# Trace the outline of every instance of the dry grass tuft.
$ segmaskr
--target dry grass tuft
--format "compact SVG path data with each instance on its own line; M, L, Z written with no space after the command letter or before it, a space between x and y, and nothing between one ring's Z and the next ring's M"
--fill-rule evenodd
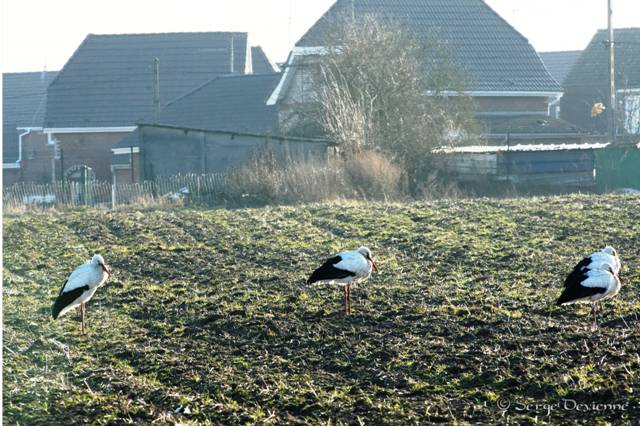
M335 158L325 161L314 159L299 161L286 161L283 166L267 153L255 156L252 161L229 175L227 194L233 202L240 202L244 204L259 203L298 203L321 202L349 199L382 200L395 200L403 198L403 184L402 173L399 167L379 153L366 151L346 160Z

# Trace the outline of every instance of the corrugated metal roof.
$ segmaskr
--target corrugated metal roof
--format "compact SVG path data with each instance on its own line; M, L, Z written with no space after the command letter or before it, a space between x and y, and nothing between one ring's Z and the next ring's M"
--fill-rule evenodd
M446 153L485 153L508 152L516 151L519 152L542 151L584 150L604 148L610 144L607 143L585 143L581 144L521 144L508 146L504 145L494 146L490 145L484 146L471 146L444 148L440 149L439 152Z
M481 91L560 91L559 85L549 73L536 52L525 38L481 0L338 0L330 9L296 44L301 47L322 46L327 32L338 15L354 16L375 15L399 24L410 32L422 37L434 36L439 42L443 43L470 80L470 90Z
M581 50L576 50L574 51L565 51L541 52L540 56L551 75L562 85L566 77L582 52Z
M218 75L244 73L247 53L247 32L204 32L200 33L170 33L146 34L88 35L50 86L47 102L46 127L86 127L129 126L153 113L153 59L159 58L160 89L160 101L164 105Z
M56 76L58 72L51 71L47 72L3 73L3 163L16 162L18 158L18 136L17 127L42 127L46 102L47 87Z

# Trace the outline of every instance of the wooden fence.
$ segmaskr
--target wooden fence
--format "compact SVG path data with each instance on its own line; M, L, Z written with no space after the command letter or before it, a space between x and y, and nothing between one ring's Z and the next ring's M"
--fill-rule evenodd
M171 203L176 202L213 205L220 202L227 186L225 174L189 174L159 178L153 181L146 181L141 183L113 185L107 182L93 181L84 183L78 182L59 182L48 184L19 183L3 188L3 205L5 209L32 207L39 207L43 208L59 206L93 206L114 207L119 205L142 204L151 204L161 202Z

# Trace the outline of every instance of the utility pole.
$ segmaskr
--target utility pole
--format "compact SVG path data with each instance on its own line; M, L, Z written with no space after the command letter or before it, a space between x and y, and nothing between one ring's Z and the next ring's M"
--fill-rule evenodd
M611 143L615 142L616 134L616 103L615 68L615 51L614 34L612 20L612 0L608 0L608 36L609 58L609 68L610 90L610 102L608 120L609 133L611 138Z
M159 65L159 60L156 56L153 60L153 98L154 110L156 122L158 122L159 118L160 110L160 88Z
M232 34L230 41L230 73L233 74L234 74L234 37Z

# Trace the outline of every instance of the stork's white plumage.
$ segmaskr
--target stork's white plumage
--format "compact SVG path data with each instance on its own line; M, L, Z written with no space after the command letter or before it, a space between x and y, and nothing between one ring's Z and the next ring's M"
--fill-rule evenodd
M350 299L350 291L351 285L367 280L371 274L372 269L378 271L376 263L371 254L371 252L368 248L363 246L356 250L340 252L330 259L326 260L324 264L314 271L307 281L308 284L319 282L343 285L343 291L345 302L345 311L348 316L351 312Z
M561 305L577 303L592 303L593 327L597 327L596 311L597 311L596 303L605 299L613 297L619 293L621 286L621 280L619 275L621 268L621 263L614 248L607 245L602 251L596 252L581 260L567 277L564 284L565 288L558 300L556 304Z
M593 253L587 258L590 262L586 267L591 270L600 269L606 269L607 266L610 266L615 274L619 274L621 269L621 263L614 248L610 246L606 246L603 250Z
M90 262L82 265L75 269L68 277L58 295L52 307L52 315L54 320L63 315L75 307L79 307L79 311L81 316L81 329L84 334L84 327L85 305L93 296L98 287L104 283L111 275L111 273L102 256L97 254L92 257Z

